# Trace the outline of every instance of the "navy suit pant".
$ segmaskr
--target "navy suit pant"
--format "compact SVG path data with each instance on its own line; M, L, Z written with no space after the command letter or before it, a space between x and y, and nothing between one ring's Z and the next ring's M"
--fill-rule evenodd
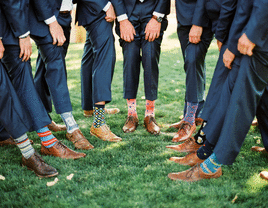
M47 114L47 113L36 91L33 80L32 73L32 69L29 61L23 63L21 58L19 58L20 50L19 46L5 46L5 51L3 59L2 57L2 62L7 70L11 81L24 109L28 112L31 119L32 125L31 131L32 130L36 131L51 123L51 121Z
M232 164L237 156L244 141L247 133L256 114L262 95L266 96L262 100L266 101L267 95L265 91L268 84L268 52L259 51L257 47L254 51L253 56L244 56L241 58L240 67L230 100L226 115L224 121L218 141L215 147L214 151L220 163L227 165Z
M48 113L52 112L52 100L50 91L45 77L46 71L45 63L42 60L40 52L38 52L38 56L36 62L36 70L34 78L34 81L36 89ZM63 56L66 57L67 52L70 40L70 36L71 28L70 24L71 22L71 17L70 13L64 14L60 13L57 19L58 22L61 26L64 32L64 33L66 40L61 48L62 50ZM65 72L67 78L67 76L66 67L65 68Z
M8 76L6 71L3 66L1 62L0 63L0 107L1 105L0 112L0 121L2 126L0 128L1 128L0 133L1 131L0 141L2 141L12 136L13 138L17 138L21 136L29 130L31 126L31 123L29 118L28 115L23 108L19 99Z
M99 102L104 101L108 104L112 99L111 88L111 84L113 76L116 55L115 53L114 38L112 30L113 24L106 21L105 18L105 13L101 13L97 20L88 25L84 26L87 32L86 41L84 48L84 51L81 64L81 81L82 103L82 110L89 110L93 109L93 104Z
M213 34L209 28L203 28L203 32L201 37L201 41L197 44L193 44L189 42L189 33L192 26L183 26L178 22L177 32L180 43L183 56L184 60L184 68L186 75L186 85L185 102L198 103L198 108L196 113L196 117L199 117L200 112L201 112L204 105L204 94L206 81L205 58L208 49L213 38ZM186 113L186 109L187 105L185 105L184 114Z

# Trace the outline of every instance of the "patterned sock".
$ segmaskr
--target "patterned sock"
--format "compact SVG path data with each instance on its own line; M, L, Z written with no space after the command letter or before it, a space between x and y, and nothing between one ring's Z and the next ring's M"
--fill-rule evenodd
M48 128L47 126L44 127L36 131L38 135L40 138L41 142L44 147L49 148L55 145L57 140Z
M105 109L104 111L105 105L96 105L95 103L94 108L94 119L93 124L95 128L98 128L105 124L106 124L105 117Z
M220 164L220 163L217 159L215 153L213 153L213 154L202 163L201 163L200 167L202 168L203 172L207 173L211 172L214 173L220 168L222 164Z
M208 140L206 140L203 146L198 149L197 151L197 155L200 159L204 159L203 160L208 158L213 152L213 150L215 146L208 142Z
M155 116L154 112L155 106L155 99L154 101L146 100L146 105L145 116L153 115L152 116L154 117Z
M198 107L198 103L195 103L187 102L187 108L186 113L184 117L184 121L188 122L192 125L194 124L195 120L195 115Z
M62 113L61 116L61 117L66 125L67 129L68 134L69 133L73 133L75 130L79 129L79 128L72 114L72 112L64 112L66 113Z
M204 121L201 126L198 132L194 137L197 144L202 145L203 145L206 140L206 136L204 132L202 130L205 126L207 122L205 121Z
M27 134L23 134L22 136L16 139L14 139L22 154L24 158L28 159L29 158L33 155L35 151L30 143L29 139L28 138Z
M128 116L131 116L139 118L138 117L136 109L136 99L127 99L128 111Z

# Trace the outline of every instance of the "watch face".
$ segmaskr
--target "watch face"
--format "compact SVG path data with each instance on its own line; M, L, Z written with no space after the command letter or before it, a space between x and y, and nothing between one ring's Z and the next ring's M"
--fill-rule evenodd
M162 18L161 17L157 17L157 20L160 24L162 22Z

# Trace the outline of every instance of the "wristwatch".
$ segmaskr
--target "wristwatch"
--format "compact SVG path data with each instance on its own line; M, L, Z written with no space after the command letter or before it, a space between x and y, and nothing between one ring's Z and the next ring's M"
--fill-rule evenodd
M161 23L163 19L162 17L159 17L155 15L154 15L151 17L155 19L156 21L157 19L157 22Z

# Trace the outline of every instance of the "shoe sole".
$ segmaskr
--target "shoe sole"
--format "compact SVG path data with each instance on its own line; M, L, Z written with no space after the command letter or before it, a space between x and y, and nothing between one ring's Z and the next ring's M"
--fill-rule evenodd
M54 173L55 174L47 175L43 176L38 174L32 169L27 166L22 164L22 167L27 167L27 169L34 172L38 177L43 178L47 178L52 177L58 175L58 172Z

